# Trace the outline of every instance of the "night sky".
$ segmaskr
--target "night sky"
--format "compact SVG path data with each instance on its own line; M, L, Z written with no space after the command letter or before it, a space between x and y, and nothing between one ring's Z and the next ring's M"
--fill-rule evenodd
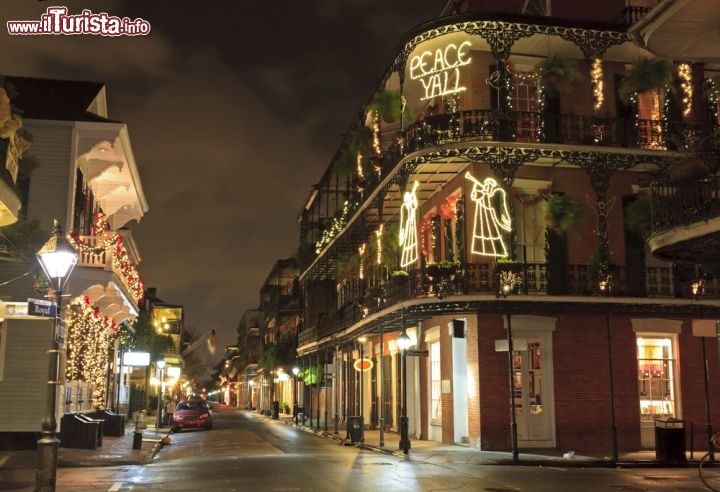
M162 301L185 306L187 328L198 334L217 327L219 347L235 343L237 323L244 311L259 306L259 289L276 260L294 255L299 233L297 218L309 194L341 142L342 133L347 130L397 50L403 34L413 26L438 17L445 0L212 1L166 0L67 0L63 1L1 0L0 74L106 82L109 118L127 122L133 149L150 209L140 223L130 222L143 259L139 267L146 286L155 287ZM86 10L133 19L141 17L152 25L149 36L121 37L44 35L40 36L9 36L5 27L8 20L39 20L49 6L67 6L70 15Z

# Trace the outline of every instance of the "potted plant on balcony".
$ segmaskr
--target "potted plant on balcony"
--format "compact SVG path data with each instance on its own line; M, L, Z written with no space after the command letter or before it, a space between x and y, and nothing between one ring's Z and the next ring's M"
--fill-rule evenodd
M364 125L361 125L346 134L342 147L335 161L335 171L338 176L345 177L352 175L357 170L357 162L358 154L367 154L371 146L373 137L372 130Z
M631 69L627 71L621 80L618 89L618 93L620 97L624 102L629 103L635 93L643 93L654 89L661 90L665 87L671 84L673 75L673 68L671 63L666 60L658 58L653 59L649 58L639 58L634 63Z
M391 281L396 285L402 285L406 284L409 278L409 273L404 270L394 270L391 274Z
M557 96L560 94L567 93L571 88L574 81L580 79L580 74L574 61L570 59L557 55L551 55L535 66L534 69L544 93L551 96Z
M376 111L382 120L387 123L392 123L398 120L401 115L408 121L412 119L408 108L405 103L404 97L399 90L383 89L379 89L374 94L369 104L368 109L372 111Z
M569 290L568 263L567 233L575 227L582 214L582 207L578 201L565 195L557 194L549 194L541 205L547 227L545 238L545 248L547 267L547 290L548 294L560 295L567 294Z

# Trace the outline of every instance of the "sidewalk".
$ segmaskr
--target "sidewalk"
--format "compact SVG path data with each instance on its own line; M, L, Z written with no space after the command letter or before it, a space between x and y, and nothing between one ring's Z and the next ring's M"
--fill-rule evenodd
M157 433L154 424L144 430L140 449L133 449L134 425L127 425L123 436L103 436L101 446L96 449L58 448L58 467L100 467L105 466L138 465L150 462L162 446L162 439L170 434L170 429L161 427ZM11 451L0 451L0 471L15 469L35 469L37 464L37 451L33 450Z
M356 445L364 449L391 454L414 461L440 464L444 463L488 465L514 465L512 452L481 451L466 445L454 445L442 444L432 441L411 439L409 452L406 456L399 448L400 435L395 432L384 432L382 444L379 430L364 430L364 441L357 443L351 443L344 423L338 426L336 434L334 426L329 425L326 432L322 422L319 429L315 425L311 426L308 419L304 425L300 425L298 428L339 442L346 445ZM619 454L617 463L613 464L610 456L598 456L569 450L563 452L553 449L520 449L517 465L528 466L593 467L628 467L645 468L681 466L664 463L657 461L655 451L641 451ZM696 466L704 452L695 452L693 458L687 452L688 466ZM290 426L296 426L291 415L281 414L279 420Z

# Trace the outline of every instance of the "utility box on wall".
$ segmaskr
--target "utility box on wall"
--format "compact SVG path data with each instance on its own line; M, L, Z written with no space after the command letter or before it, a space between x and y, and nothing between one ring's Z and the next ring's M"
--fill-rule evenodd
M0 324L0 401L7 403L3 407L3 417L0 421L0 432L40 432L46 404L48 381L48 349L50 345L54 321L48 318L38 317L6 317ZM58 387L57 397L63 394L62 387ZM61 366L59 374L64 374L64 367Z

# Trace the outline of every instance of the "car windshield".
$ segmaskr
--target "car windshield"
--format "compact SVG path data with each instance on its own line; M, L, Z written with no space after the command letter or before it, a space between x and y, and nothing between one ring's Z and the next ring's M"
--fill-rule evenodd
M208 408L206 404L202 402L183 402L179 404L178 405L176 410L190 410L203 409L207 410Z

